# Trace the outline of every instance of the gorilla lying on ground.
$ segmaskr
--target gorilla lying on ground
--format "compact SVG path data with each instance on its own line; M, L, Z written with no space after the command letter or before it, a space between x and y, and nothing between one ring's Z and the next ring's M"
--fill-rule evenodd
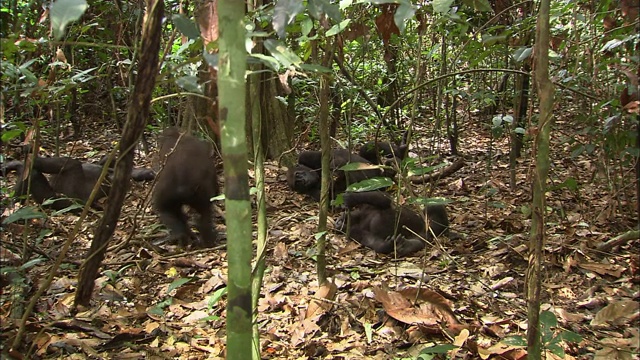
M393 205L392 200L386 193L375 191L370 192L352 193L344 193L344 203L348 210L340 216L336 222L336 229L346 232L348 236L363 245L383 254L394 254L394 249L398 257L404 257L422 249L427 245L423 239L428 240L441 235L448 235L449 220L444 205L427 205L425 212L429 222L430 230L426 228L424 215L419 214L406 206L397 207ZM349 230L347 228L347 216L350 216Z
M317 201L320 201L321 173L321 151L303 151L298 156L298 163L293 167L288 169L287 180L289 187L296 192L309 195ZM331 151L330 167L332 174L331 199L335 199L338 194L345 191L348 185L374 177L382 176L382 171L376 168L372 168L350 171L338 170L343 166L349 163L362 163L366 165L371 165L371 163L358 155L350 153L347 149L335 149Z
M100 176L103 166L91 163L83 163L76 159L68 157L34 157L34 162L29 174L25 175L25 167L22 161L14 160L2 165L3 175L10 171L17 171L18 177L14 190L14 197L26 195L28 188L35 202L41 205L45 200L60 198L49 206L57 211L68 207L74 203L71 199L76 199L84 203L88 200L92 190ZM109 174L101 185L91 206L99 210L98 200L107 197L110 189ZM132 178L137 181L147 180L149 169L133 169L137 171L132 173ZM42 174L50 174L49 180ZM29 188L29 178L31 183Z
M153 194L153 202L163 224L170 229L170 240L183 244L186 240L193 239L198 246L210 247L215 244L217 236L213 222L213 208L209 199L219 194L216 166L212 145L188 134L183 134L175 127L171 127L164 130L160 136L158 142L160 162L164 167L158 172L156 184ZM188 205L199 214L198 228L201 238L200 243L190 230L187 223L187 216L182 209L182 205Z

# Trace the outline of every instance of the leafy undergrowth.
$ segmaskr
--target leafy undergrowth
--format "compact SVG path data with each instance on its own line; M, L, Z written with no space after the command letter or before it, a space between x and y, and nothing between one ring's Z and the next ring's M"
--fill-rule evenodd
M522 213L530 203L530 154L518 166L516 190L509 187L507 144L499 143L489 157L487 141L477 136L461 145L466 155L464 168L433 186L433 195L451 199L448 209L453 228L463 239L439 239L422 254L399 260L379 255L332 231L328 237L328 274L332 283L318 284L315 273L314 248L318 205L286 188L284 169L267 163L269 235L266 272L258 313L263 358L389 359L394 358L465 358L523 359L527 356L521 340L526 338L527 316L524 288L530 220ZM225 284L227 273L225 248L188 252L164 244L160 249L150 244L165 235L149 206L144 207L150 184L133 184L94 291L92 307L71 313L78 269L86 257L93 231L100 214L92 213L84 223L51 287L39 300L27 326L24 345L12 355L27 358L106 358L123 359L156 358L202 359L225 357ZM633 238L604 253L596 247L633 227L632 206L621 205L610 199L593 158L570 158L568 149L556 144L551 177L555 185L571 177L578 180L580 188L575 192L561 187L548 193L548 232L543 273L541 320L548 358L600 359L632 359L638 352L638 240ZM77 218L70 214L30 220L27 226L14 223L2 229L1 265L3 269L0 317L0 343L6 355L16 332L23 305L43 282ZM73 155L84 158L94 156L93 146L75 144ZM217 202L219 231L224 242L223 205ZM23 247L23 239L39 239L36 247ZM25 248L31 255L29 259L20 259ZM17 269L25 260L34 260L25 266ZM416 185L419 192L427 187Z

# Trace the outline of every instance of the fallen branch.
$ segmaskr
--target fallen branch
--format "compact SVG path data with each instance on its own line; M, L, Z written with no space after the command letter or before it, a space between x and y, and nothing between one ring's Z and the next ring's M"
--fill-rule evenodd
M439 180L443 178L447 177L451 175L463 167L464 163L464 158L458 158L458 159L446 167L442 168L439 172L427 175L418 175L410 177L410 181L414 184L423 184Z
M608 251L615 247L626 243L632 240L640 239L640 230L632 230L615 237L608 241L600 243L596 248L600 251Z

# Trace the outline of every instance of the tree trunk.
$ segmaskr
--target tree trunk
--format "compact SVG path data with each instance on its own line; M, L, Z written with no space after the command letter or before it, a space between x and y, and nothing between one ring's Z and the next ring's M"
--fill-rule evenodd
M549 38L550 0L541 0L537 23L535 52L535 78L540 100L539 111L540 115L536 140L536 169L533 180L532 225L530 240L528 266L526 280L526 294L528 305L528 327L527 331L528 353L528 359L540 359L542 351L539 317L540 311L541 271L545 231L545 195L549 166L549 152L550 132L553 122L552 114L554 98L554 87L549 78Z
M219 107L219 116L225 180L225 202L227 233L228 267L228 293L226 327L227 331L227 359L250 359L252 355L252 307L251 284L252 232L248 176L248 163L246 133L245 100L246 93L245 76L246 70L245 29L243 24L245 9L245 2L231 0L218 0L219 32L219 61L218 65Z
M162 21L164 14L164 2L160 0L147 0L147 15L143 26L141 47L140 52L139 71L135 87L129 105L127 120L119 144L119 156L115 166L115 173L104 214L95 232L87 259L80 269L79 281L75 299L75 305L89 305L96 277L109 241L115 230L125 196L130 184L130 176L134 158L134 148L143 131L148 118L151 97L158 71L158 66Z

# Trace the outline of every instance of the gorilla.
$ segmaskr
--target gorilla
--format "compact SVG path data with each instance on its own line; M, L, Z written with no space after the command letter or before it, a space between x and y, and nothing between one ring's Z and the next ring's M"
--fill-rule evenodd
M338 194L345 191L348 185L379 176L382 176L382 171L378 168L372 167L368 167L361 170L345 171L339 169L343 166L349 163L361 163L365 165L372 165L370 162L358 155L350 153L347 149L335 149L331 151L330 162L330 167L332 174L331 199L335 199ZM298 156L298 160L297 165L288 169L287 180L289 187L296 192L311 196L316 201L320 201L321 173L321 151L303 151Z
M348 236L363 245L383 254L391 254L396 253L398 257L404 257L424 248L426 244L423 238L428 240L441 235L449 235L449 222L445 205L427 205L424 211L429 222L429 228L426 227L425 216L417 213L407 206L394 206L392 200L388 194L378 191L350 193L344 193L344 204L348 210L341 215L336 222L336 227L339 231L346 232ZM347 230L348 215L351 220Z
M210 199L219 194L216 165L212 145L189 134L182 134L177 127L169 127L162 132L158 141L160 162L163 166L156 176L156 184L153 194L153 203L162 223L170 230L169 239L182 245L186 240L193 240L195 244L201 247L211 247L215 245L217 235L213 222L213 208ZM188 205L199 214L199 218L197 227L200 234L200 242L190 230L187 223L187 216L182 209L182 205Z
M389 161L396 158L399 164L408 154L408 145L395 145L389 142L379 142L371 141L362 145L359 151L359 155L363 158L374 164L379 164L390 165Z
M15 160L2 164L3 175L10 171L17 171L18 177L14 190L14 196L18 197L26 195L29 189L35 202L41 204L48 199L58 199L49 206L55 210L60 210L73 205L72 199L78 200L82 203L86 203L95 185L99 178L103 168L101 164L84 163L76 159L68 157L42 157L36 156L32 167L29 172L22 161ZM110 188L109 180L111 175L111 169L107 177L100 187L91 206L96 209L101 209L97 201L108 196ZM132 178L137 181L149 180L149 169L133 169ZM50 174L49 179L42 174Z

